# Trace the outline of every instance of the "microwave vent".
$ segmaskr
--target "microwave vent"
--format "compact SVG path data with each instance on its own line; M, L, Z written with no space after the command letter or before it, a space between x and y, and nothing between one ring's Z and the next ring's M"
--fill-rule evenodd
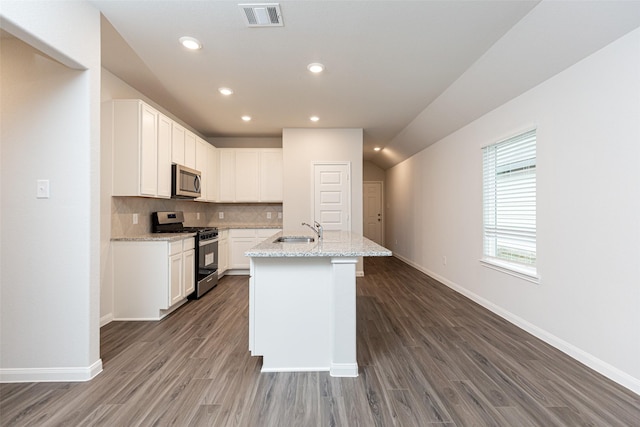
M264 3L260 4L256 3L257 4L239 4L242 16L245 23L248 27L262 27L283 26L283 22L280 7L278 3Z

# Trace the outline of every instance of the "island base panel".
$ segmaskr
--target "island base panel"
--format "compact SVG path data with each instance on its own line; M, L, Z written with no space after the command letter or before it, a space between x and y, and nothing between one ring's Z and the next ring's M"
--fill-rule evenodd
M332 258L316 257L291 258L252 258L252 274L250 288L250 317L251 341L249 347L253 356L263 356L262 372L285 372L330 371L332 376L355 377L358 373L355 348L355 266L357 259L347 263L345 258L335 263Z

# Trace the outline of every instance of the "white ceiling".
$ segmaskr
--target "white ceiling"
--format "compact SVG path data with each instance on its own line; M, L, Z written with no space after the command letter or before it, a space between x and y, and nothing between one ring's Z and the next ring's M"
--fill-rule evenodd
M280 1L284 27L249 28L244 25L238 4L250 1L205 0L191 1L90 0L109 21L103 25L103 66L187 123L206 137L253 136L280 136L283 128L308 127L355 127L365 129L364 158L386 169L557 73L640 25L640 1L455 1ZM203 44L202 51L188 52L177 43L181 36L197 37ZM311 75L305 67L312 62L322 62L327 70L321 75ZM231 87L236 93L227 99L216 91L221 86ZM254 118L246 124L240 118L244 113ZM321 117L315 125L309 121L311 114ZM374 145L386 148L375 154Z

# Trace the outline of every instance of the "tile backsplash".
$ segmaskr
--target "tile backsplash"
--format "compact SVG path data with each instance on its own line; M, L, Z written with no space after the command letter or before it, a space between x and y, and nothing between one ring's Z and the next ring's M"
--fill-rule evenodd
M170 199L160 199L136 197L112 197L111 210L112 214L111 229L111 237L117 237L141 235L151 232L151 213L158 211L183 211L185 216L185 225L192 226L216 226L220 227L243 226L272 226L276 228L282 228L282 218L277 217L282 214L282 204L220 204ZM138 224L133 224L133 215L138 214ZM223 219L219 218L219 212L223 212ZM270 213L271 219L267 218Z

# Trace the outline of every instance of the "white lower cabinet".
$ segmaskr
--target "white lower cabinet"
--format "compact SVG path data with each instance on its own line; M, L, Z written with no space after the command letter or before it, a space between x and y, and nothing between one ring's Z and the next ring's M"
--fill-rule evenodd
M150 241L113 241L112 247L114 282L114 320L160 320L180 305L195 288L195 261L194 238L191 237L173 241L154 240Z
M186 297L195 292L195 282L196 278L195 274L196 262L195 258L194 239L189 239L191 247L191 249L187 249L187 244L186 240L183 254L183 283L184 287L183 296ZM188 267L191 266L192 268Z
M229 256L228 269L236 269L247 270L249 269L250 259L244 255L244 253L261 242L265 239L281 231L280 229L261 229L229 229Z
M219 234L219 239L218 248L219 252L218 267L218 273L220 277L226 272L229 267L228 265L229 255L229 243L228 237L229 233L228 230L221 230Z

